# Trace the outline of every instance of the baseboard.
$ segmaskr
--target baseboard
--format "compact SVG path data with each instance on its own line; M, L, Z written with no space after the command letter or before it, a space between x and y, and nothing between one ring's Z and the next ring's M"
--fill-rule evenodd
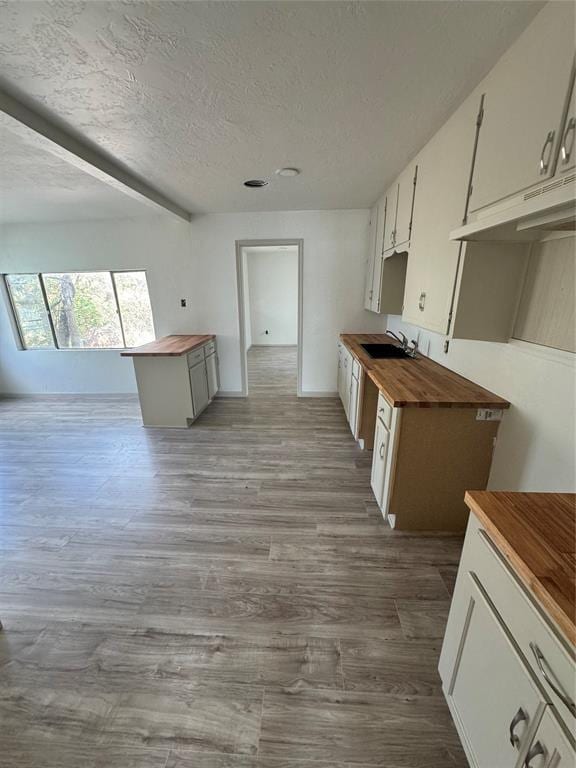
M82 400L81 399L117 400L121 398L133 401L138 403L138 394L122 392L116 393L101 393L97 392L85 393L74 393L68 392L50 393L41 392L37 393L0 393L0 399L12 400L21 399L48 399L61 398Z
M244 398L247 396L241 391L229 391L219 390L216 395L216 398Z
M307 398L333 398L338 397L338 391L302 391L297 395L300 397Z

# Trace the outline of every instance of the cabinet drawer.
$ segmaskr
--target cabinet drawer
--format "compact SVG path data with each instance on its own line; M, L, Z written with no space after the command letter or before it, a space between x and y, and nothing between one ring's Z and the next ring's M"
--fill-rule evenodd
M377 417L381 419L386 426L386 427L390 428L392 417L393 408L392 407L381 393L379 393L378 404Z
M475 573L514 638L549 702L555 706L561 718L573 729L576 724L574 713L563 699L574 701L575 693L576 665L568 650L550 627L547 618L514 575L475 517L471 516L470 527L475 530L463 557L467 570ZM558 689L562 695L558 695L554 688Z
M215 353L216 349L216 342L214 341L210 341L212 342L209 342L203 347L205 356L207 357L212 354Z
M203 348L202 348L191 351L187 356L188 360L188 367L192 367L200 362L204 361L204 352Z
M359 363L356 359L353 358L352 367L352 373L353 377L359 380L360 377L361 367Z

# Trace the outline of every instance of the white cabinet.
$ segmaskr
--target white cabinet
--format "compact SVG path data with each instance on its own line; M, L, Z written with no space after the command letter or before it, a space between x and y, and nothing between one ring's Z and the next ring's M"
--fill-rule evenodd
M206 371L206 362L203 360L189 369L190 382L191 386L194 417L198 416L208 404L210 400L208 388L208 381Z
M394 249L396 230L396 218L398 205L399 191L397 182L395 182L388 190L385 196L387 201L385 227L384 225L382 249L384 253Z
M398 182L398 188L396 218L394 241L394 248L399 251L410 242L411 236L413 212L415 204L415 198L417 186L418 166L409 165L400 176Z
M173 427L186 428L204 409L214 397L219 388L218 360L215 341L211 340L189 352L180 354L151 352L137 354L133 358L144 427ZM158 345L166 340L160 339Z
M394 209L394 219L389 216L390 196L384 196L372 210L370 217L369 242L369 250L366 262L365 293L364 307L368 310L383 314L400 314L402 310L406 277L407 255L406 251L398 252L393 246L385 255L384 251L385 239L389 230L395 220L398 195L398 184L393 191ZM388 221L393 221L391 226Z
M343 405L346 416L349 419L351 381L352 375L352 355L343 344L339 344L339 357L338 380L338 392Z
M377 417L376 424L373 459L371 477L371 486L374 494L381 507L384 490L384 486L389 439L389 431L380 417Z
M445 696L472 768L548 768L575 765L574 745L568 734L574 727L573 700L576 675L574 651L554 629L532 597L521 585L504 556L500 554L474 514L469 519L464 546L440 657L439 669ZM533 649L538 651L547 674L542 673ZM554 688L547 681L554 680Z
M564 729L560 724L551 709L547 709L544 714L530 744L524 765L528 768L573 768L576 764L576 753Z
M550 3L541 11L536 20L506 53L481 85L485 93L484 113L480 132L471 199L471 210L476 210L518 193L544 181L554 175L557 155L562 138L562 120L573 64L574 51L575 7L572 2Z
M359 408L360 388L359 380L352 371L350 390L350 401L348 419L351 431L355 438L358 424L359 413L358 412Z
M209 399L212 400L218 391L219 387L219 373L218 358L215 352L213 352L206 357L206 369Z
M545 702L511 642L498 616L483 593L474 574L468 573L458 598L467 604L459 645L459 656L452 675L447 695L452 710L460 724L465 747L473 765L479 768L515 768L519 752L525 752L533 724L540 719Z
M387 208L385 225L383 235L383 253L406 250L410 242L418 171L417 165L411 164L401 173L397 180L387 192Z
M381 302L382 260L382 240L386 218L387 200L383 196L373 208L370 214L368 240L368 251L366 263L365 291L364 308L376 312L385 311L380 309Z
M373 310L373 288L375 260L376 238L378 214L378 206L377 204L371 209L368 226L368 244L365 271L365 285L364 306L366 310Z
M461 221L464 213L471 155L480 95L475 94L468 99L424 148L417 157L418 177L405 287L403 317L408 322L439 333L447 333L452 297L457 270L460 245L449 240L449 234L455 223Z

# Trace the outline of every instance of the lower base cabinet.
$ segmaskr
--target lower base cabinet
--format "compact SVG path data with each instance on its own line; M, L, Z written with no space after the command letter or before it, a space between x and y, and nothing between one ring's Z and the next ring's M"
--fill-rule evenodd
M515 579L504 560L500 558L475 517L471 515L439 663L444 693L470 764L474 768L573 768L576 764L576 753L568 732L575 726L570 714L554 705L553 692L526 651L536 642L545 649L548 672L569 697L574 696L575 667L573 658L533 604L533 599Z
M468 488L486 488L499 421L478 421L476 408L426 408L392 407L380 392L377 401L372 473L372 489L381 511L392 527L402 530L425 530L464 531L468 517L468 510L463 500ZM365 381L364 398L369 398L370 386L376 387L371 381Z
M144 427L175 427L186 428L196 419L215 397L219 387L218 360L215 341L210 342L188 353L176 356L137 356L133 358Z

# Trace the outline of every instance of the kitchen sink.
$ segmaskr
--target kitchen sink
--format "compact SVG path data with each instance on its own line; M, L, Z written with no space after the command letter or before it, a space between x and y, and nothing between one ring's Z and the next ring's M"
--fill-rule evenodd
M361 344L362 348L366 351L371 358L375 359L398 358L409 358L409 356L403 348L387 343L384 344L372 343Z

